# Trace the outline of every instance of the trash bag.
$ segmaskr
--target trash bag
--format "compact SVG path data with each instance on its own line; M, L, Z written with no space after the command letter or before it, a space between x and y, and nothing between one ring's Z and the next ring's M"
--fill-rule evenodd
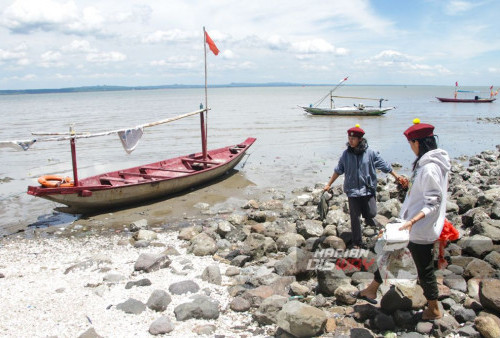
M438 260L438 269L444 269L448 266L448 261L444 257L444 250L447 245L449 241L454 241L459 239L460 235L457 229L453 226L454 225L445 218L443 228L440 236L437 242L439 243Z
M325 219L329 210L329 206L328 201L332 199L333 196L334 195L326 191L323 191L322 195L321 195L319 203L317 209L317 211L319 215L319 219L322 221Z
M385 231L377 241L375 247L375 251L377 255L377 263L380 274L384 281L392 285L401 284L399 285L413 286L417 283L418 276L416 267L410 252L407 247L409 240L409 231L399 231L399 228L406 222L402 220L398 219L393 223L387 224Z

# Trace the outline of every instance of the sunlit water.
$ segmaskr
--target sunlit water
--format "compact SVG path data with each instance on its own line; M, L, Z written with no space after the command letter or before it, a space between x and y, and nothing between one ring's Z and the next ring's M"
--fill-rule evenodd
M500 103L481 104L439 103L434 96L451 96L454 88L433 86L346 86L337 91L338 95L389 99L384 104L398 108L381 117L347 117L313 116L306 114L298 105L306 106L324 96L330 87L307 87L209 88L208 148L212 149L238 143L249 137L256 137L257 141L249 151L250 156L235 168L242 172L247 180L263 190L271 188L289 192L295 188L313 185L318 182L326 182L345 146L347 129L359 123L365 131L370 147L379 151L384 159L391 163L399 162L407 169L414 158L402 133L415 117L435 125L441 147L449 152L451 156L470 155L492 148L499 143L498 124L477 121L479 117L499 117ZM22 140L31 138L31 132L66 132L72 122L77 132L94 132L127 128L196 110L204 99L204 89L170 89L162 90L0 96L1 121L0 140ZM69 142L39 142L26 152L0 148L0 231L15 224L28 225L43 220L47 225L68 222L63 214L51 215L56 203L26 195L27 185L37 185L37 177L46 174L59 174L72 176ZM194 116L176 122L147 129L136 150L131 155L125 154L117 135L77 140L77 155L80 178L108 171L125 168L200 151L199 117ZM349 105L360 102L372 104L368 101L344 99L337 105Z

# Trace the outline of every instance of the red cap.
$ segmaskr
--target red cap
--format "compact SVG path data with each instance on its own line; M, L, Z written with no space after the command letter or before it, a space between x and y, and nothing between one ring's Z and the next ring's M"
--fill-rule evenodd
M354 125L356 126L347 130L348 136L354 136L362 138L365 133L363 129L361 129L359 124Z
M407 138L410 142L410 140L419 139L431 136L434 136L433 132L434 128L435 127L429 124L421 123L420 124L420 120L417 118L413 120L414 124L405 131L404 134Z

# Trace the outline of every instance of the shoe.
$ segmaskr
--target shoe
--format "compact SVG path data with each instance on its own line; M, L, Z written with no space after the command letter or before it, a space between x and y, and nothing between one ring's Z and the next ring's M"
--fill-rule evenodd
M362 292L359 291L351 293L351 296L357 299L365 300L366 301L371 304L375 304L374 305L378 303L377 300L374 299L366 296L361 295L361 293Z

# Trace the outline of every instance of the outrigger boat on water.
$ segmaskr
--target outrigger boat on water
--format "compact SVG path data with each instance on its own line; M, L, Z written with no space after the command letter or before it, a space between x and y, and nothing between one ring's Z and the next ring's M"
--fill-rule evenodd
M381 98L379 99L347 96L339 96L333 95L333 92L339 88L348 78L347 76L337 84L329 93L319 100L316 104L312 104L307 107L303 106L299 106L307 112L313 115L321 115L344 116L379 116L384 114L390 110L395 109L395 107L382 107L382 102L388 100ZM355 104L352 106L347 106L335 107L334 98L345 98L363 100L372 100L379 101L379 106L366 106L361 103ZM328 97L330 97L330 108L323 108L317 107Z
M153 199L161 198L209 181L219 177L235 167L242 159L249 148L257 139L249 137L243 142L218 149L207 151L207 133L205 120L208 112L206 64L206 44L217 55L218 49L203 28L204 33L205 67L205 108L175 117L139 126L131 130L139 130L142 136L142 129L173 121L198 114L200 119L202 151L201 152L126 169L113 171L82 179L78 178L76 154L76 139L101 136L119 132L128 132L130 129L91 134L76 134L70 127L70 132L62 136L37 139L37 141L53 141L70 140L73 174L73 178L56 175L47 175L39 178L40 186L29 186L27 193L30 195L61 203L69 207L66 211L77 213L85 213L125 206Z
M498 89L495 93L493 90L493 86L490 87L490 98L481 98L478 94L482 91L462 90L458 90L458 81L455 85L454 97L450 98L436 97L440 102L444 102L467 103L490 103L496 100L495 96L498 94ZM472 98L458 98L458 93L463 93L472 94L475 96Z

